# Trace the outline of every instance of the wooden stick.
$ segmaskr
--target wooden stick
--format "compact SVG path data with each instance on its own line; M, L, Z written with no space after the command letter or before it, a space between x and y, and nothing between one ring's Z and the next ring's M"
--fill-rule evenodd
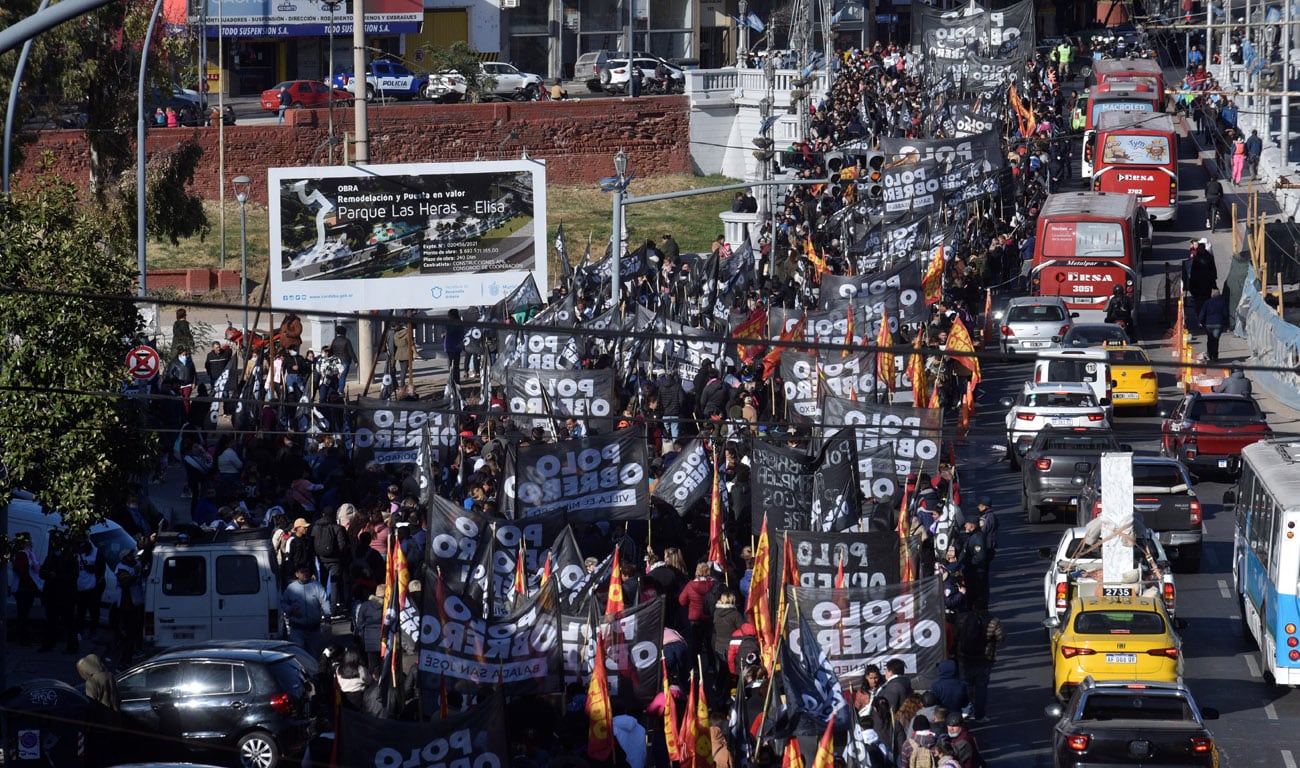
M1285 318L1283 298L1284 300L1283 282L1281 272L1279 272L1277 278L1278 304L1278 309L1277 309L1279 317Z

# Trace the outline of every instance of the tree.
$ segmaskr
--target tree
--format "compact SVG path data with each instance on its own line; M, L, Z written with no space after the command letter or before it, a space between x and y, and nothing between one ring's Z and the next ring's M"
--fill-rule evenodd
M135 249L135 203L134 180L138 76L142 44L153 7L153 0L121 0L60 25L35 38L21 90L19 125L34 117L41 124L74 124L84 128L90 149L89 176L84 186L89 194L81 202L93 202L98 209L119 224L110 243L114 248ZM155 237L172 239L205 234L210 227L198 197L187 190L201 151L196 147L171 153L155 168L152 159L149 164L147 200L166 209L151 211L146 230ZM166 34L160 18L149 54L148 81L153 84L146 99L171 96L172 69L188 66L188 39ZM40 0L5 0L0 9L0 29L35 13ZM6 99L18 55L0 57L0 86ZM129 174L131 184L121 183Z
M140 320L132 299L134 276L131 262L113 253L104 230L112 223L87 212L78 202L74 185L50 175L43 162L42 173L9 201L0 203L0 231L7 233L0 257L0 321L0 414L4 414L0 453L10 486L34 491L47 507L61 510L72 527L87 527L120 502L131 478L146 472L156 454L154 436L144 429L143 411L122 394L127 346L140 330Z
M465 41L456 41L446 48L429 45L424 46L424 63L431 72L440 72L453 71L462 75L466 81L467 89L465 101L480 101L484 91L496 86L495 79L484 75L478 52L474 51Z

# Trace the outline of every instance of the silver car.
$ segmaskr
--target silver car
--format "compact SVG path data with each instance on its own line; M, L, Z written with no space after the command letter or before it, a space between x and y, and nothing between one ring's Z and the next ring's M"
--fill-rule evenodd
M1042 351L1061 348L1064 335L1068 332L1076 315L1069 312L1063 300L1058 297L1039 296L1035 297L1019 297L1011 300L1002 315L1000 329L1000 349L1005 354L1034 354Z

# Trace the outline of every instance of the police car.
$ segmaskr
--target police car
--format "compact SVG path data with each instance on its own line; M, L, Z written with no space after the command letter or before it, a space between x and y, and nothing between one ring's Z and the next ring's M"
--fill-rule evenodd
M375 61L370 64L366 76L365 94L367 99L372 99L377 97L404 99L412 99L418 96L425 82L425 76L416 74L400 63L388 61ZM333 76L334 87L356 93L356 79L351 68L341 70Z

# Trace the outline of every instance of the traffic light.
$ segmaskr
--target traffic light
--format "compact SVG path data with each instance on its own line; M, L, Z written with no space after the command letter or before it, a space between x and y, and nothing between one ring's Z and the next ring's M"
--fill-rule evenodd
M886 160L885 152L872 151L865 153L864 169L860 175L859 183L865 188L865 195L868 200L883 200L883 172Z
M841 170L852 163L851 159L842 152L827 152L823 154L823 164L829 174L834 175L839 174Z

